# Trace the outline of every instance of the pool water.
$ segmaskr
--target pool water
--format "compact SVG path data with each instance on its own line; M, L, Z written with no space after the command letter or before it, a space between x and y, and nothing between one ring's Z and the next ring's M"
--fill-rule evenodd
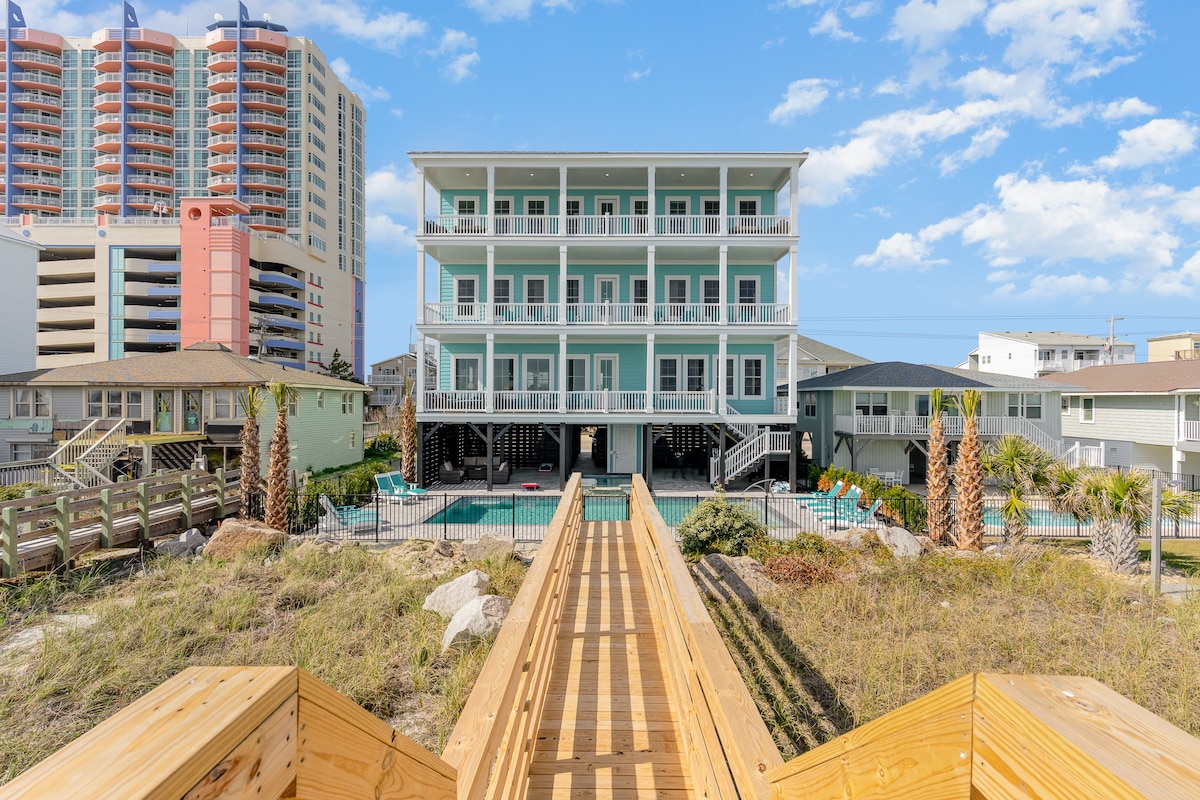
M1034 509L1029 512L1028 523L1029 527L1064 527L1075 528L1077 521L1071 515L1044 509ZM985 525L1004 526L1004 519L1000 509L996 508L986 508L983 515ZM1084 521L1078 524L1090 526L1090 521Z
M550 523L559 504L559 496L532 496L514 495L490 498L480 497L464 497L455 501L425 520L425 524L448 525L488 525L493 526L534 525L545 526ZM622 495L607 497L587 497L584 504L584 521L618 521L628 519L628 495Z
M695 507L702 498L694 497L657 497L653 500L659 512L668 526L675 527L679 525L690 511ZM745 505L761 522L762 516L762 501L740 500L730 498L731 503ZM771 515L768 515L768 523L773 522Z

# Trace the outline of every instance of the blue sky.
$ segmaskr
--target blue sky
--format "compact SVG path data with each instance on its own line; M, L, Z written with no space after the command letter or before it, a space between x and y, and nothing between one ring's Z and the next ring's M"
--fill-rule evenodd
M800 171L801 332L871 358L957 364L974 345L976 331L1050 329L1107 335L1109 314L1125 317L1116 330L1145 356L1145 336L1200 328L1200 199L1196 75L1200 73L1200 3L1193 0L799 0L719 2L580 0L459 0L383 4L359 0L251 1L248 8L313 39L368 105L368 361L379 360L406 348L415 312L414 185L408 150L810 150L810 159ZM88 33L120 18L117 5L28 0L22 5L31 27ZM198 32L216 10L231 18L237 3L200 1L179 6L135 1L142 24L175 33Z

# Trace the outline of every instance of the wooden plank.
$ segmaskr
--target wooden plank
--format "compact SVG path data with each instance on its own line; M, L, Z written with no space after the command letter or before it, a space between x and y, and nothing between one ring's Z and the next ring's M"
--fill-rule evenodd
M95 800L177 800L194 787L218 763L297 691L297 670L292 667L194 667L183 671L1 788L0 800L89 797Z
M964 676L925 696L802 755L767 773L775 799L836 800L851 797L862 800L920 796L921 800L961 800L969 796L971 785L971 733L975 680L973 675Z
M297 721L298 698L293 694L270 716L220 761L184 796L183 800L249 800L279 797L296 777Z
M978 678L974 716L973 783L988 800L1023 797L1088 798L1200 798L1200 741L1097 681L1081 677L980 674Z
M417 760L329 710L302 696L299 703L299 724L297 757L296 796L302 800L360 800L367 797L376 800L454 800L456 796L455 780L442 769L433 769L424 760Z

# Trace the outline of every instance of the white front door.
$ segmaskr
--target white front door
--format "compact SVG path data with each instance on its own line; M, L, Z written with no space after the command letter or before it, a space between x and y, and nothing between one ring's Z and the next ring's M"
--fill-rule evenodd
M610 452L608 462L610 473L626 473L631 474L636 472L637 456L637 425L611 425L610 430Z

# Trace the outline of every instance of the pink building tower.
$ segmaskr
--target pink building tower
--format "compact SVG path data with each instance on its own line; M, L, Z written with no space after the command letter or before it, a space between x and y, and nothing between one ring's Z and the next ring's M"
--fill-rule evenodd
M181 348L203 341L221 342L240 355L249 355L250 301L250 245L249 228L237 217L251 211L247 205L231 197L187 198L181 201L180 226L181 268Z

